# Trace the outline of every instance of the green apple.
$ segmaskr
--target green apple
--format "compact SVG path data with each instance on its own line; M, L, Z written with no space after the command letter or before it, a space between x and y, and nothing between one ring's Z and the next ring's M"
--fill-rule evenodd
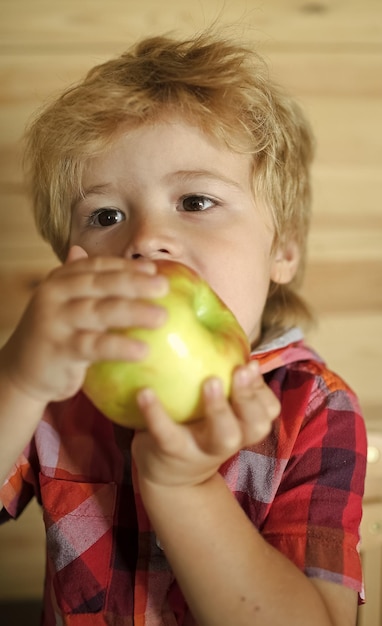
M112 331L120 333L145 341L149 347L149 355L140 362L103 361L92 364L88 369L83 388L85 393L102 413L115 422L130 428L144 428L144 422L136 401L137 391L146 387L153 389L170 417L177 422L191 421L203 417L201 393L203 382L212 375L222 379L225 395L229 398L233 369L249 360L249 345L246 335L233 314L208 284L191 269L180 263L162 260L157 262L158 272L166 276L169 282L169 291L167 295L154 301L166 308L168 313L167 321L162 327L155 329L132 328Z

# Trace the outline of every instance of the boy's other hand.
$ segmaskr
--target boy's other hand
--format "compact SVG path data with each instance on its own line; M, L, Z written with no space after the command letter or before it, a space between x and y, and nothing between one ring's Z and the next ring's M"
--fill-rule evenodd
M46 403L70 397L81 388L88 365L98 360L141 360L149 350L145 344L118 334L107 332L111 328L126 328L132 326L151 328L159 327L166 319L166 310L149 302L150 298L164 296L168 288L166 279L156 274L154 263L131 261L117 257L99 257L89 258L84 250L77 245L70 250L66 263L53 271L37 288L17 327L0 354L0 370L19 390L35 399Z
M219 378L206 380L203 391L205 411L205 418L189 424L178 424L171 420L151 390L143 390L137 398L146 421L147 430L136 433L133 443L133 452L140 479L156 485L171 487L198 485L212 477L226 460L245 447L259 442L270 432L273 420L277 417L280 411L279 401L263 380L257 362L252 361L248 364L240 367L234 372L231 400L225 399Z

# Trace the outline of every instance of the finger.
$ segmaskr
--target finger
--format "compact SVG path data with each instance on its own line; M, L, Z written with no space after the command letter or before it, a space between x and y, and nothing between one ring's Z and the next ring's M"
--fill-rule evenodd
M279 415L280 409L280 404L277 398L265 382L260 372L259 366L256 361L252 361L246 365L241 367L234 372L232 388L231 401L232 406L235 413L242 423L246 440L250 440L254 443L262 439L269 433L273 420Z
M152 261L145 259L133 261L120 256L99 256L89 257L84 249L79 246L73 246L70 250L65 264L55 270L66 272L95 272L95 273L107 271L126 271L150 275L154 275L158 273L157 265Z
M230 405L225 396L222 383L219 378L210 378L205 383L203 387L203 394L205 417L205 421L200 426L201 439L199 443L206 453L227 457L233 454L240 448L242 439L240 427Z
M75 245L74 244L69 250L65 263L70 263L77 260L81 259L88 258L88 254L87 253L81 246Z
M112 328L118 328L122 329L135 327L153 329L158 328L166 322L168 315L167 311L164 307L148 302L150 301L134 300L111 297L102 299L84 298L69 301L61 306L62 317L67 325L77 329L103 331Z
M140 409L147 428L154 440L161 450L171 455L177 456L184 451L184 437L182 427L170 418L153 390L149 388L144 388L137 393L137 403Z
M107 265L101 269L95 271L90 265L84 265L81 271L76 270L63 272L55 276L55 282L53 288L57 290L56 298L67 299L68 295L74 297L108 297L112 296L119 297L155 299L165 296L168 291L168 281L163 275L151 275L145 272L137 271L128 266L115 267ZM70 265L73 269L76 264Z
M67 346L68 351L76 360L81 361L87 364L99 361L116 361L120 360L133 362L142 360L148 355L149 349L147 344L134 338L114 333L99 333L91 331L81 331L74 334L71 344Z

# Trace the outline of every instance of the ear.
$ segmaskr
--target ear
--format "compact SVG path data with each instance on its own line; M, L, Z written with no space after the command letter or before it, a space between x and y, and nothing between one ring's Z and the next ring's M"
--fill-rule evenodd
M280 245L276 250L273 257L270 277L273 282L279 284L286 284L292 281L297 271L300 260L300 255L299 248L296 242L290 241L284 245Z

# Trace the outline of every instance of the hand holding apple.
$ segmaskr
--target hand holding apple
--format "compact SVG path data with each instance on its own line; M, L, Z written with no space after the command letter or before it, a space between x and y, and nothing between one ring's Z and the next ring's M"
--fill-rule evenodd
M109 332L123 333L146 342L150 349L148 356L139 362L105 361L95 363L88 368L83 390L99 410L116 423L132 428L144 428L144 421L136 401L137 391L147 387L155 391L164 408L175 422L185 422L203 417L201 390L205 380L213 376L221 378L226 398L230 395L232 375L236 367L247 362L249 357L249 344L244 332L233 314L202 278L189 268L179 263L162 260L157 262L158 272L166 276L169 282L169 291L167 295L154 301L167 309L168 319L162 327L155 329L130 328L122 330L114 329Z

